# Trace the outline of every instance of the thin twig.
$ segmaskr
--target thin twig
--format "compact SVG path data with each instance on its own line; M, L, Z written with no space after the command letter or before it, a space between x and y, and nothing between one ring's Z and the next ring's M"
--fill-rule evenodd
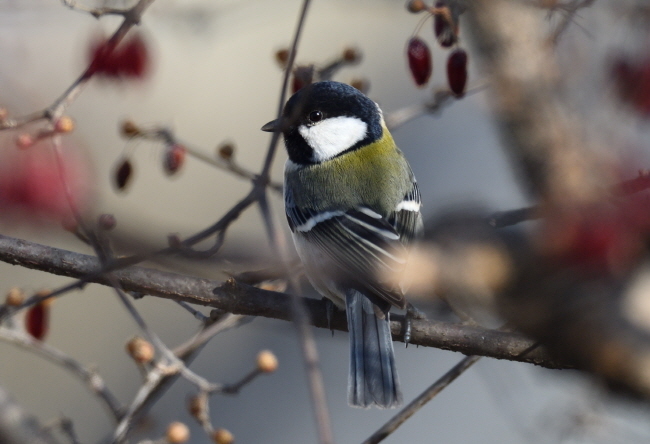
M398 428L402 424L426 404L477 361L481 358L478 356L467 356L446 373L433 384L417 397L369 438L362 444L375 444L381 442Z
M84 382L87 386L107 408L115 420L118 421L122 415L123 409L120 403L108 388L103 379L97 372L86 368L74 359L61 351L44 342L35 339L29 335L16 329L4 327L0 327L0 339L13 344L33 353L35 353L60 366L68 370Z

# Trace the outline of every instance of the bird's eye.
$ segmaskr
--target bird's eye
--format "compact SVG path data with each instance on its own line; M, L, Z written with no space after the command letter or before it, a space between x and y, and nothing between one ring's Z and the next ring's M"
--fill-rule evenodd
M315 123L321 121L323 117L323 115L321 111L316 110L311 112L308 117L310 121L310 122Z

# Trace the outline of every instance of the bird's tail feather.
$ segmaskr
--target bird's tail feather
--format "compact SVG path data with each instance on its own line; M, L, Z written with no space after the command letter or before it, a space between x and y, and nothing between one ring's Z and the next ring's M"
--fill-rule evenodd
M361 293L355 290L349 290L346 295L347 316L350 339L350 365L348 387L348 401L351 405L365 408L375 405L380 408L391 408L402 404L402 397L395 365L393 345L388 314L382 319L376 316L373 303Z

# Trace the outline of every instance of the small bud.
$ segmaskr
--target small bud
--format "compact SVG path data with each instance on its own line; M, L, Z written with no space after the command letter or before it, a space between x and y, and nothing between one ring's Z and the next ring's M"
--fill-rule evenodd
M25 298L25 294L23 290L17 287L13 287L9 289L6 295L5 304L9 306L19 306L24 302Z
M5 108L0 107L0 122L6 120L9 114L7 109Z
M234 145L230 143L227 142L222 144L216 149L220 158L224 160L229 161L232 159L235 149Z
M124 190L129 183L132 176L132 172L133 170L131 162L127 159L123 159L123 160L118 166L114 174L115 184L118 190Z
M166 433L166 438L169 443L174 444L182 444L188 441L190 437L190 432L188 427L184 423L180 422L172 422L168 427Z
M195 395L190 398L188 404L188 411L195 419L199 420L205 414L207 407L207 397L200 395Z
M32 146L35 142L34 138L29 134L25 133L21 134L19 134L16 138L16 144L18 148L22 149L26 149Z
M122 122L120 129L121 134L123 137L130 138L138 136L142 134L140 129L132 120L126 120Z
M114 215L110 214L101 214L98 219L98 227L103 230L108 231L112 230L115 228L116 224L116 219Z
M165 151L163 165L165 171L168 175L172 175L176 173L180 169L184 162L186 154L186 149L183 145L179 144L174 144L167 147Z
M213 432L212 437L213 441L217 444L230 444L234 443L234 437L232 433L226 429L220 428Z
M257 357L257 366L259 370L265 373L271 373L277 370L278 365L278 361L275 355L271 351L265 350L259 353Z
M410 70L416 85L420 87L425 85L428 81L432 73L432 62L431 53L426 43L422 39L415 37L409 40L407 48L407 56Z
M289 54L290 54L288 49L284 48L277 51L276 50L275 57L276 61L282 68L286 67L289 58Z
M133 337L127 344L126 348L129 355L137 362L142 364L151 362L155 355L155 350L152 344L143 338L139 337Z
M350 83L351 86L355 88L366 95L369 90L370 86L370 82L366 79L360 78L354 78Z
M361 54L358 49L351 47L344 49L342 57L345 62L350 63L358 63L361 59Z
M453 51L448 58L447 67L447 74L449 86L454 95L459 98L463 96L467 80L467 59L468 61L467 53L462 49L460 48Z
M68 116L63 116L55 122L54 127L54 131L58 133L69 133L73 131L75 126L73 119Z
M168 235L168 246L174 249L180 249L182 246L182 242L180 236L177 234L172 234Z
M414 13L418 13L423 11L427 9L426 4L421 0L410 0L409 2L408 0L406 7L409 12Z
M455 44L457 41L458 26L455 22L450 9L448 6L446 1L438 1L436 4L436 10L440 11L434 15L434 33L438 42L442 47L447 48Z

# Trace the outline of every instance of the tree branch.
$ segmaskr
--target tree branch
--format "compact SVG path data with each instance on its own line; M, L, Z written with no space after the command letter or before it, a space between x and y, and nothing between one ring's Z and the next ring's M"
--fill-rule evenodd
M231 279L224 283L141 267L134 266L111 272L125 290L216 308L236 314L266 317L288 321L292 319L292 307L291 296L246 285ZM411 344L439 348L462 353L536 364L548 368L569 368L566 364L553 360L545 350L521 334L491 330L468 325L416 319L412 321ZM97 258L6 236L0 234L0 260L11 264L79 279L95 273L101 266ZM305 298L305 306L312 325L321 328L329 328L326 304L320 300ZM394 340L403 341L403 316L391 315L391 327ZM336 312L332 318L331 328L347 332L345 312ZM109 278L103 275L97 275L90 281L110 286Z

